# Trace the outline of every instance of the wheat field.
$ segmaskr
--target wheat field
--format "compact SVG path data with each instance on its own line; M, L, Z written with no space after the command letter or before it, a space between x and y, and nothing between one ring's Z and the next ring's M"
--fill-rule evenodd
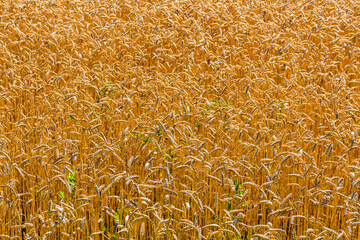
M0 1L0 239L171 239L252 240L269 239L360 239L359 219L360 163L359 151L360 83L360 2L348 0L109 0L87 0L13 1Z

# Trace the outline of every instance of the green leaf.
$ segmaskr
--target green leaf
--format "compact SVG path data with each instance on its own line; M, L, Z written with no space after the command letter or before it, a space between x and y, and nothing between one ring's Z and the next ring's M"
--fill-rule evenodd
M64 192L60 191L57 193L59 194L62 201L65 201L65 197Z
M228 206L227 207L229 212L231 209L231 202L228 202Z
M243 205L242 203L242 207L247 207L245 206L251 205L249 204L253 201L251 200L246 201Z
M75 178L72 173L69 173L67 178L69 182L75 184Z
M155 135L159 135L158 136L163 134L163 133L162 129L159 129L155 134Z

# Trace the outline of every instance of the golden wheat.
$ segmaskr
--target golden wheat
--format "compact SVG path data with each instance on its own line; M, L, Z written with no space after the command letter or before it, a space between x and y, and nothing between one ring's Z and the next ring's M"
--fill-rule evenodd
M359 76L360 48L359 22L360 4L356 1L263 0L255 1L218 0L214 1L194 0L172 1L168 0L40 1L21 0L0 2L0 236L5 239L292 239L360 239L358 210L360 173L358 123L360 112Z

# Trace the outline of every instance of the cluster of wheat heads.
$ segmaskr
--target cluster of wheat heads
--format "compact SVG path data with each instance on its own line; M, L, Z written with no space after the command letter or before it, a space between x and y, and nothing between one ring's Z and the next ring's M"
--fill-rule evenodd
M359 222L359 117L360 5L358 1L261 0L152 0L112 0L40 1L0 1L0 237L16 239L199 239L356 239L360 237Z

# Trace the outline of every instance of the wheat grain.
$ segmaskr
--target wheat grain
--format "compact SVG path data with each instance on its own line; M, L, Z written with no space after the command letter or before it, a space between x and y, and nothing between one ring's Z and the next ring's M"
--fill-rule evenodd
M293 2L282 3L275 1L264 4L252 1L245 3L221 0L214 4L201 1L154 1L150 4L142 0L75 2L70 3L53 0L47 3L3 3L0 21L1 50L0 57L0 186L0 207L4 210L0 216L6 226L0 230L4 237L25 238L115 238L138 239L152 238L199 239L243 237L272 239L293 238L356 238L356 214L358 161L357 120L360 115L357 61L359 50L357 4L351 1ZM39 224L29 221L30 216L37 216ZM191 219L188 225L182 226L182 219ZM335 217L338 210L345 212Z

